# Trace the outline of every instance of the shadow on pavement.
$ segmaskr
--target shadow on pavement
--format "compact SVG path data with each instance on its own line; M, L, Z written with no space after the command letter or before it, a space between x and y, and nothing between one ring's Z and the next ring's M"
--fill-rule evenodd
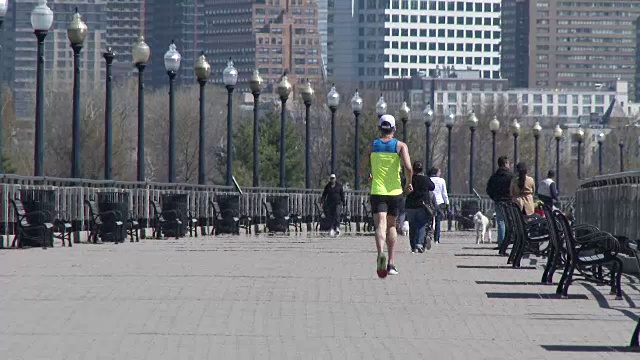
M623 346L609 346L587 345L541 345L542 348L548 351L561 352L613 352L632 353L636 353L640 352L640 348L634 348Z
M492 292L487 292L486 294L488 298L493 299L561 299L561 296L556 294L548 294L526 293L514 293ZM589 298L584 294L569 294L567 298L574 300L586 300Z

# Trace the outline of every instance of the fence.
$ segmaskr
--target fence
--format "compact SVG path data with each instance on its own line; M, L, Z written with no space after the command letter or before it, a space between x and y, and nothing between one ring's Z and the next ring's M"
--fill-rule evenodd
M88 210L84 204L85 200L98 200L106 197L111 198L126 199L131 216L146 225L151 215L150 202L155 201L162 205L162 200L168 196L180 194L186 198L188 208L197 219L211 219L212 211L209 205L219 195L239 195L234 187L182 184L151 183L52 178L42 177L25 177L10 175L0 175L1 196L0 219L0 234L6 235L14 233L15 217L11 207L11 199L46 199L51 212L57 214L64 214L67 220L71 220L76 231L87 230ZM305 222L311 222L317 214L314 204L320 201L322 190L317 189L275 188L261 187L243 189L243 193L240 197L240 212L256 219L264 219L266 214L262 204L268 197L276 195L288 195L290 213L301 215ZM364 204L368 201L367 191L346 191L346 201L345 208L355 221L361 221L365 214ZM459 209L462 202L468 200L479 200L481 209L486 211L492 208L492 202L486 197L452 194L449 199L453 209Z
M601 229L617 236L624 236L632 240L640 239L640 171L634 171L595 177L582 182L576 196L576 220L580 223L587 223L595 225Z

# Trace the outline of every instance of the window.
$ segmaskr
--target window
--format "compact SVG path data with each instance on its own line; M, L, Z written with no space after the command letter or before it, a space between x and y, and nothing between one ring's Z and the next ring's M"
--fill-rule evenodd
M583 95L583 104L589 104L589 106L592 102L592 98L591 95Z
M534 94L533 97L534 100L533 100L535 104L539 104L542 103L542 95L540 94Z

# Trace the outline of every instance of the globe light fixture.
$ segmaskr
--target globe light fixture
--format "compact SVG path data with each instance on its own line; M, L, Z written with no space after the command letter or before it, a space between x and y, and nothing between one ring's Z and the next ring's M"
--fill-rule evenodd
M554 137L556 140L560 140L561 139L563 135L563 131L559 124L557 124L555 128L553 133Z
M521 127L519 123L517 118L514 118L510 126L511 128L512 133L514 136L518 136L520 132Z
M327 102L330 108L337 108L339 105L340 100L340 96L336 89L334 84L333 83L330 91L327 95Z
M597 140L598 144L602 144L604 142L605 138L605 137L604 133L600 132L597 136Z
M381 93L379 100L376 104L376 112L379 118L387 113L387 105Z
M227 87L236 85L238 77L238 72L234 66L230 58L227 63L227 67L224 69L223 74L223 81L224 83Z
M258 69L255 69L249 81L249 85L250 89L253 94L258 94L261 92L264 81L259 72Z
M164 56L164 63L166 71L169 73L173 72L174 73L178 71L180 67L181 61L181 56L177 49L173 39L168 50Z
M542 128L539 122L540 121L536 121L536 122L532 128L532 130L534 137L539 137L542 130Z
M424 110L423 111L423 119L424 121L426 126L430 126L432 124L433 120L433 116L434 114L430 103L427 103L427 104Z
M146 64L150 56L150 50L149 46L145 43L144 38L141 34L137 39L136 43L132 49L132 56L135 64Z
M476 116L474 111L471 111L471 112L468 117L468 124L471 129L476 129L478 124L478 120Z
M30 19L32 27L34 31L47 31L51 28L53 21L54 16L52 11L47 5L47 0L39 0L37 5L31 13ZM5 11L6 14L6 8Z
M363 105L363 100L360 96L357 89L356 90L351 100L351 106L352 110L354 113L358 112L358 113L362 111Z
M490 121L489 126L490 130L492 133L496 133L499 129L500 127L500 123L496 115L494 118Z
M67 29L67 35L69 40L72 45L82 45L85 40L87 35L88 29L87 25L83 22L77 8L76 8L71 22ZM1 11L1 5L0 7L0 13Z

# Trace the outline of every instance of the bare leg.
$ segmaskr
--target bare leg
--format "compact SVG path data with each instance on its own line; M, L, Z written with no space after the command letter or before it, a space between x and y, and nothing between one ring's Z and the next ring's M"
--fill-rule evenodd
M388 249L388 264L394 264L395 246L397 238L396 218L395 216L387 215L386 218L387 227L386 232L386 241Z
M387 216L386 212L374 213L375 237L377 250L380 255L384 250L384 245L386 237L387 221ZM393 224L395 225L395 221Z

